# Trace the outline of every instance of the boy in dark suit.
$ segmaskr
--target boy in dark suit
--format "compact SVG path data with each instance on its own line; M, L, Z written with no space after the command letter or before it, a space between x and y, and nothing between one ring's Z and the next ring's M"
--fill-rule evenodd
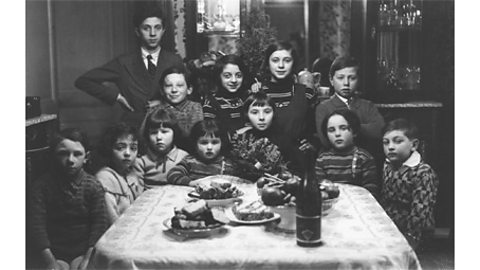
M160 77L163 71L168 68L174 66L183 66L182 59L177 55L164 49L160 45L161 38L165 32L165 22L162 12L158 7L149 5L143 5L137 11L133 19L135 33L138 39L140 45L140 49L133 53L122 55L103 65L87 72L78 78L75 82L76 87L97 98L110 105L112 105L118 102L125 111L122 120L127 123L133 126L139 126L146 112L147 101L158 91ZM114 83L117 87L108 86L106 83Z

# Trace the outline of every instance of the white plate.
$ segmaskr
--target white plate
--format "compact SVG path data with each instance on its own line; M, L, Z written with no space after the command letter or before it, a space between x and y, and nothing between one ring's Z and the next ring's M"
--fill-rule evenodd
M167 218L163 223L164 227L175 234L186 237L193 238L203 238L208 237L219 234L220 234L227 229L223 227L226 224L219 223L209 227L205 228L187 229L183 229L173 228L171 224L171 218Z
M274 216L272 218L260 220L255 220L247 221L238 219L235 215L232 210L232 208L228 208L225 212L226 215L230 221L240 224L247 225L256 225L263 224L276 220L280 218L280 215L278 214L273 212Z
M208 206L211 207L226 207L233 204L237 202L241 203L243 201L242 197L231 198L223 199L200 199L198 194L196 191L192 191L187 194L188 198L189 201L200 200L205 200Z
M211 175L213 176L209 176L192 181L189 184L189 186L195 186L200 183L209 186L212 181L212 180L219 181L224 181L229 182L236 185L241 184L252 184L252 182L243 179L235 176L227 175Z

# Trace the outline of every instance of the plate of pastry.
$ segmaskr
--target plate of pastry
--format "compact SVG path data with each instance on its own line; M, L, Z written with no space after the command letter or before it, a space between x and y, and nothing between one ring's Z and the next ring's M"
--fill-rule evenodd
M187 194L189 198L205 200L210 207L217 206L227 206L233 203L242 201L242 197L244 194L244 192L238 188L235 184L230 181L226 179L220 178L210 179L210 181L201 181L197 182L194 186L195 189Z
M227 209L225 213L228 219L233 222L238 224L249 225L258 225L268 223L275 220L279 219L280 215L272 211L266 206L261 202L257 200L249 203L241 204L237 203L230 208Z
M193 238L200 238L209 237L227 231L224 227L229 221L222 209L209 208L205 200L197 200L199 201L192 202L180 208L175 208L173 217L164 220L163 224L165 228L175 234L186 237Z

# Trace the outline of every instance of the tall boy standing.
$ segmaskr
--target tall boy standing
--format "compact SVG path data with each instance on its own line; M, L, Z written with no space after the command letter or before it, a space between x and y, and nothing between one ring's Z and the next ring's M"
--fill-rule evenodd
M160 42L165 32L165 21L161 11L157 6L145 5L139 8L133 19L135 33L140 44L140 49L133 53L122 55L103 65L87 72L78 78L75 82L76 87L97 98L110 105L119 103L124 110L123 121L133 126L139 126L146 112L147 101L158 91L160 77L163 71L172 66L183 66L181 58L177 55L160 47ZM115 84L117 88L105 85L108 82Z

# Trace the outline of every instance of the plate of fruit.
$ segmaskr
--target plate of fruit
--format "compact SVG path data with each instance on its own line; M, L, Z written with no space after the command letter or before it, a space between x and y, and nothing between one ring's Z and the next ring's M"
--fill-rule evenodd
M209 208L205 200L199 200L197 201L188 203L188 204L180 208L174 208L174 216L165 220L163 223L166 229L178 235L191 238L198 238L209 237L216 234L219 234L226 230L223 226L230 221L226 216L223 210L216 208Z
M255 225L264 224L276 220L280 218L279 214L273 212L259 200L255 201L241 204L237 203L232 207L227 209L225 213L228 218L233 222L238 224L249 225Z
M291 206L295 204L297 194L301 181L300 177L292 174L284 174L282 175L274 175L266 174L257 181L257 188L259 189L259 193L264 204L268 206L279 206L286 205ZM338 185L328 180L323 180L319 185L322 198L322 215L327 215L331 210L333 206L338 200L340 192Z

